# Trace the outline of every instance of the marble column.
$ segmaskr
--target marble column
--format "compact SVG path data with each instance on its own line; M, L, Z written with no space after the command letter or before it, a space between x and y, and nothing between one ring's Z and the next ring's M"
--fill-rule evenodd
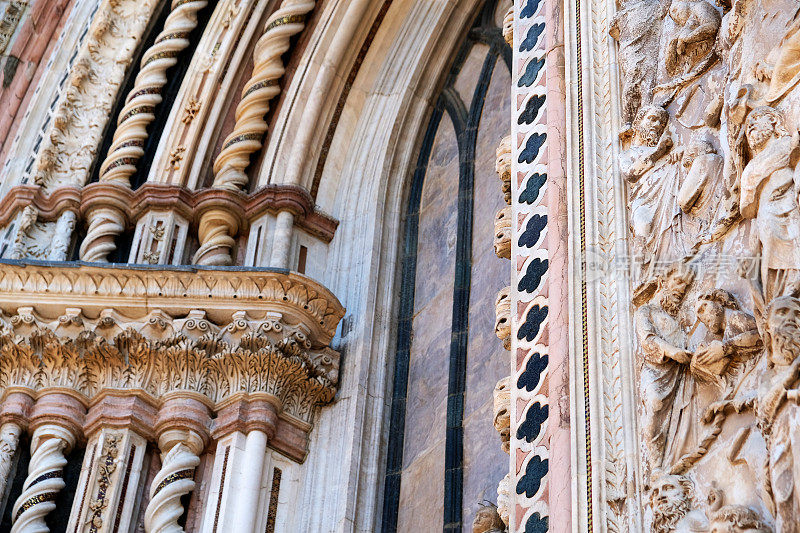
M33 432L31 447L31 458L28 469L28 475L24 483L22 492L12 508L12 533L47 532L48 528L45 522L45 517L56 508L55 501L59 493L65 486L63 479L63 470L67 463L66 456L82 435L82 425L85 415L85 407L76 395L63 392L46 392L36 401L31 418L30 428Z
M89 524L89 533L109 533L113 531L129 531L138 514L140 498L140 488L148 442L155 439L152 429L158 411L150 398L128 391L111 391L103 393L93 401L86 418L85 428L88 444L67 530L72 531L84 531L80 527Z
M269 266L276 268L280 268L291 269L290 259L293 230L294 217L290 211L282 211L277 214L271 258Z
M274 436L278 420L278 407L268 398L238 398L220 407L213 432L213 437L218 442L212 485L201 531L205 533L259 533L263 530L262 517L265 511L267 489L264 480L270 469L267 450L268 441Z
M34 403L32 396L33 391L12 391L5 394L0 412L0 509L4 509L6 504L10 485L9 481L13 474L18 456L19 437L28 428L28 417Z
M149 500L145 512L145 532L150 533L173 533L183 531L178 521L185 511L180 498L195 489L194 475L195 469L200 463L200 455L208 443L208 428L210 424L209 408L199 394L191 393L177 393L167 399L160 410L156 426L156 432L159 436L158 441L162 459L161 468L154 478L149 490Z

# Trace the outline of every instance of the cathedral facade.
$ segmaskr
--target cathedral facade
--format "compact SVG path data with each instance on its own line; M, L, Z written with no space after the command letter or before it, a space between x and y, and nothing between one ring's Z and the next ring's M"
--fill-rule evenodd
M800 533L800 457L800 286L800 9L796 0L0 0L0 531L19 533L329 533L757 532Z

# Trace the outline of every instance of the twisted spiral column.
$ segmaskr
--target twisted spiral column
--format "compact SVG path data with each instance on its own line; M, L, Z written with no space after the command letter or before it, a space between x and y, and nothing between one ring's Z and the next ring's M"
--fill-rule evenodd
M263 34L255 45L253 73L242 92L242 98L236 109L236 122L233 130L225 140L223 147L214 164L214 188L235 191L241 190L249 183L245 170L250 163L250 156L262 147L262 138L267 129L265 118L271 100L280 93L279 80L284 76L285 68L281 56L289 49L290 39L304 29L306 16L315 6L315 0L284 0L279 8L268 20ZM194 258L195 264L206 265L231 264L231 252L234 242L230 227L220 227L217 223L217 228L199 235L201 246ZM223 230L229 238L222 238Z
M115 238L125 230L125 214L117 207L108 205L91 211L88 216L90 222L87 234L80 248L80 260L88 262L107 262L107 255L116 249Z
M195 483L193 479L195 468L200 464L199 453L202 449L202 439L191 432L177 432L185 435L182 440L174 443L164 444L174 438L174 432L167 432L170 436L161 439L161 448L166 449L171 444L168 452L164 455L161 468L153 480L150 490L150 500L147 505L145 513L145 532L150 533L183 533L183 529L178 523L179 518L183 515L184 509L180 501L182 496L193 491L195 487Z
M130 188L130 176L136 172L138 162L144 154L145 142L148 136L147 128L155 118L155 109L162 100L161 92L167 81L166 71L177 63L178 56L190 43L189 36L198 24L197 13L207 5L207 0L173 0L170 13L167 18L163 29L153 44L145 53L133 88L127 97L125 106L120 113L111 146L100 170L100 181L118 184ZM81 248L81 260L93 262L106 262L108 254L116 248L114 240L125 229L107 223L109 218L124 220L124 213L120 212L112 217L97 210L88 214L89 228L87 236Z
M264 118L269 109L269 101L280 93L279 81L286 70L280 57L289 49L291 37L302 31L305 26L305 17L315 6L315 0L284 0L279 8L268 20L263 34L258 41L254 50L254 71L243 90L242 97L236 109L236 123L233 130L226 139L221 152L216 159L214 165L214 187L236 191L242 189L248 181L244 171L250 162L250 155L261 148L261 140L268 127Z
M22 428L16 422L7 422L0 427L0 495L5 494L5 490L10 477L13 460L16 453Z
M75 444L75 438L70 431L62 427L48 424L40 427L34 432L32 447L32 456L29 464L28 475L23 486L23 491L15 503L12 512L12 526L11 533L47 533L49 529L45 522L45 516L56 508L55 500L59 491L66 487L63 478L63 469L67 462L64 454Z
M237 219L224 209L213 209L202 214L198 230L198 237L201 244L194 257L194 263L209 266L226 266L232 264L231 252L236 240L232 237L238 230Z

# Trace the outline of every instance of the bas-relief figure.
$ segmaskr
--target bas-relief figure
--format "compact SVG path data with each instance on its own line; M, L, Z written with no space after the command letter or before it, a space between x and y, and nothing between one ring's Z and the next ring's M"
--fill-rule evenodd
M799 156L797 135L791 135L785 125L782 115L773 108L764 106L753 110L748 116L745 128L748 144L752 153L752 158L745 168L741 180L740 210L743 217L754 221L754 233L757 238L761 261L761 280L765 301L784 295L784 291L794 283L800 282L800 205L797 200L800 193L800 176L796 175L795 169Z
M664 0L619 0L617 12L611 24L610 36L619 42L619 60L622 84L622 103L623 133L629 130L641 106L648 104L651 100L656 74L659 42L661 26L660 22L668 6Z
M618 169L628 189L629 252L632 258L633 317L637 368L639 442L643 451L640 475L647 504L646 528L659 533L676 531L800 533L800 489L795 490L795 479L800 480L800 462L794 459L800 445L800 125L800 4L786 0L619 0L610 33L618 43L621 124ZM728 476L738 468L750 470L752 476ZM743 280L743 264L758 264Z
M711 522L708 533L772 533L773 531L761 518L756 512L749 508L739 505L730 505L721 508L714 513L711 518Z
M639 110L634 122L632 140L629 147L620 154L619 163L620 172L629 184L629 212L634 256L640 258L643 267L651 271L656 263L667 258L674 260L676 253L682 255L674 228L679 212L676 198L678 191L678 167L673 148L674 142L668 126L669 114L664 108L647 104Z

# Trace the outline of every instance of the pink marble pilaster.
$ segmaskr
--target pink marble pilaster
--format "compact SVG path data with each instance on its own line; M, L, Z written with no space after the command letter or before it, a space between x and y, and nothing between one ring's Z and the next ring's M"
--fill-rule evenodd
M548 276L549 313L549 370L548 395L550 399L550 419L546 438L549 442L550 458L549 490L550 532L558 533L571 531L571 455L569 377L569 303L568 268L569 246L567 201L566 152L566 90L564 44L563 3L559 0L548 0L545 8L547 49L546 62L548 158L547 194L544 200L548 213L547 247L551 272L565 274Z

